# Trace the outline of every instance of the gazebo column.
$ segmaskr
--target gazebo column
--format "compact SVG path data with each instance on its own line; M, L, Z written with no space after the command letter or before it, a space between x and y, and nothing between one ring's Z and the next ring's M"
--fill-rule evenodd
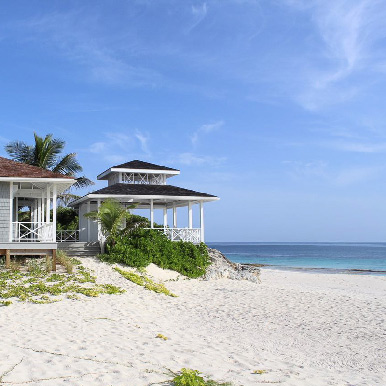
M53 186L52 204L53 210L53 242L56 242L56 230L57 226L56 222L57 204L57 188L55 183Z
M97 221L97 233L98 241L100 242L102 241L101 234L101 225L99 221ZM101 200L99 199L97 199L97 209L98 213L101 205Z
M168 218L167 207L165 204L165 207L163 209L163 222L164 228L167 228L168 224Z
M192 229L193 228L193 224L192 207L192 203L190 200L188 203L188 228Z
M203 201L200 201L200 228L201 238L201 242L203 242L205 241L204 232L204 210Z
M177 210L175 203L173 203L173 228L177 228L177 212L176 208Z
M152 198L150 201L150 220L151 228L154 228L154 202Z
M87 242L90 242L91 228L91 220L88 216L87 218ZM87 205L87 213L90 213L91 209L91 202L92 201L88 200ZM98 236L99 238L99 235Z

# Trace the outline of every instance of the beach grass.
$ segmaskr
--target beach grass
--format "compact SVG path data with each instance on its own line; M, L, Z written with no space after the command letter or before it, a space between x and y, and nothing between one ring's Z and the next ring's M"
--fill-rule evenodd
M44 259L31 259L25 267L15 263L10 270L0 268L0 305L6 306L12 304L13 301L31 302L39 304L56 302L65 298L75 300L80 299L79 295L90 297L96 297L102 294L123 294L124 290L111 284L96 284L96 277L77 260L69 258L63 254L59 260L64 267L65 273L55 273L51 272L50 267L51 262L48 262Z

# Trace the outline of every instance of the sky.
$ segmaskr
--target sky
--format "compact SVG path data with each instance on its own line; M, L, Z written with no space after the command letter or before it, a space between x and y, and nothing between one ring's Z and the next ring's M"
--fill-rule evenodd
M43 136L49 133L66 141L66 152L76 152L86 176L94 180L99 173L116 164L137 159L181 169L181 174L169 180L170 184L218 195L221 201L205 204L206 241L271 241L275 242L350 241L355 242L386 241L386 23L386 2L375 0L184 0L105 0L59 1L17 0L2 2L0 6L0 155L6 156L3 146L14 139L32 143L34 131ZM105 186L105 181L98 181L91 190ZM188 213L180 212L179 219L185 219Z

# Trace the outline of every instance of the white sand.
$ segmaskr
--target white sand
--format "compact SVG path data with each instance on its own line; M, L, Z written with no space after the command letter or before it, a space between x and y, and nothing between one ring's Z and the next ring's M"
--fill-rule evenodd
M386 333L385 328L386 306L386 277L300 273L269 270L263 270L261 284L225 280L206 282L194 280L182 280L166 282L167 287L180 297L173 298L150 292L125 280L109 266L90 259L83 259L86 266L93 268L100 281L116 284L127 289L124 295L108 295L78 301L66 300L57 303L41 305L18 303L0 309L0 379L4 385L20 384L39 385L128 385L139 386L167 380L166 369L178 370L184 367L197 369L217 380L232 381L236 385L253 385L271 383L286 385L386 385ZM268 370L264 375L251 374L255 370ZM167 342L155 337L160 333L168 337ZM2 378L1 374L18 364L15 368Z

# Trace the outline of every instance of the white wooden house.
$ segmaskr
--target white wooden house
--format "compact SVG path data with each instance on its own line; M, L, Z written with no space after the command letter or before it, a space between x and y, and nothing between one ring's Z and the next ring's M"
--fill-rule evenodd
M6 264L9 265L10 255L51 255L55 257L57 248L56 235L56 215L57 195L69 188L75 181L75 179L37 167L17 162L0 157L0 255L6 255ZM19 221L19 209L28 207L30 211L30 219L26 221ZM51 208L53 215L53 220L51 220Z
M172 240L181 240L195 243L204 242L205 238L204 231L204 204L208 202L218 200L216 196L174 186L167 183L170 178L180 174L179 170L142 161L136 160L111 167L98 176L98 180L108 180L108 186L93 192L69 204L79 210L79 242L89 242L102 241L103 237L98 223L86 218L84 214L98 209L103 200L114 199L127 206L135 204L137 209L144 209L148 211L150 220L151 228L154 228L154 211L162 211L163 228L156 228L162 231ZM179 227L177 220L177 210L181 207L186 207L187 227ZM193 227L193 205L199 206L199 227ZM172 217L168 219L169 211Z

